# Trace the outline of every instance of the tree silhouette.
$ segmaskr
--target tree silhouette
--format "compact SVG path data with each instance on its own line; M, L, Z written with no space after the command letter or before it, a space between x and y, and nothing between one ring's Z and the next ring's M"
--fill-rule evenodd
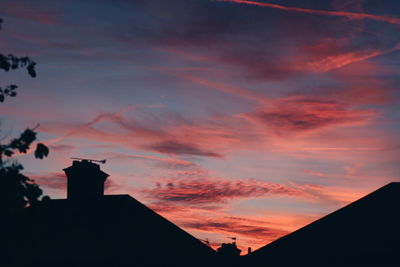
M26 69L31 77L36 77L36 72L35 67L37 63L28 57L24 56L25 57L18 57L12 54L5 55L0 53L0 68L7 72L11 70L15 70L21 68L26 68ZM2 87L0 85L0 102L4 102L6 97L14 97L17 95L16 90L19 86L13 84ZM1 29L3 20L0 17L0 31Z
M35 181L22 174L23 166L12 157L18 154L23 154L29 151L32 144L36 141L37 137L36 128L32 129L28 128L21 133L19 137L11 139L8 143L0 144L0 207L3 212L13 212L19 209L36 203L42 195L42 191ZM7 72L11 70L15 70L21 68L26 68L31 77L36 77L35 67L36 63L28 57L18 57L11 54L5 55L0 53L0 68ZM16 91L17 85L12 84L4 87L0 87L0 102L4 102L6 97L14 97L17 95ZM38 143L33 153L36 158L42 159L49 155L49 148L43 144ZM0 30L3 21L0 17Z

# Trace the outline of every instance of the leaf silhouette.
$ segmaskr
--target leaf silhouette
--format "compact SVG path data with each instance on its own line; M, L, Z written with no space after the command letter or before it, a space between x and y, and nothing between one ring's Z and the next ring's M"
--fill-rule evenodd
M48 156L49 152L49 151L48 147L41 143L38 143L36 149L34 153L35 154L35 158L43 159L43 158Z

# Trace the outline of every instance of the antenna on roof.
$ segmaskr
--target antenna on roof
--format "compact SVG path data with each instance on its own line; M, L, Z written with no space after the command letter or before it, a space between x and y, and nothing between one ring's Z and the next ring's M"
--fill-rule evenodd
M79 158L71 157L71 159L76 160L86 161L91 162L97 162L103 164L107 163L106 162L106 159L102 160L87 159L83 158Z

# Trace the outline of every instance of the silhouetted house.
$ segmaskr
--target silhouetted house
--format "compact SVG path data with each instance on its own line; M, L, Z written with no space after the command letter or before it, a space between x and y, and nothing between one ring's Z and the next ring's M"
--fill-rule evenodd
M312 223L253 252L249 255L244 257L247 266L333 266L400 266L400 183L391 183L351 204Z
M400 266L400 183L391 183L351 204L257 250L242 257L238 257L240 252L234 244L223 244L219 251L220 256L212 249L128 195L103 195L104 183L108 175L100 170L98 165L88 161L74 161L71 167L64 169L68 177L68 199L50 200L43 202L39 205L24 210L20 217L14 222L8 222L8 227L1 229L0 266L34 267L99 266L177 266L245 266L264 267L313 266L334 267Z
M225 243L221 244L221 247L217 248L218 253L218 257L216 262L215 260L212 265L213 266L227 266L231 267L242 266L247 266L246 262L242 262L242 257L240 257L240 254L241 250L237 248L236 243L235 241L231 243Z
M238 249L235 243L223 243L217 250L220 256L225 257L234 258L239 256L241 251L242 250Z
M217 252L212 249L128 195L109 195L103 196L103 185L108 175L101 171L98 165L88 161L74 161L71 167L64 169L68 177L68 199L49 200L34 208L27 209L29 214L22 239L18 246L16 261L23 266L49 266L53 267L68 266L203 266L211 261ZM23 258L17 255L22 251Z

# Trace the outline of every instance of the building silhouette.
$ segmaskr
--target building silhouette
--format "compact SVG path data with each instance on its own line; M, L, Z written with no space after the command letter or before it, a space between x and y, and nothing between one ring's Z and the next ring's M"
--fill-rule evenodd
M24 218L28 222L20 235L20 241L16 244L12 261L15 266L86 266L203 266L209 263L216 254L214 250L128 195L103 195L104 183L108 175L100 170L99 165L84 159L83 161L74 161L72 166L64 169L68 179L68 198L45 201L39 205L27 209Z
M249 266L325 266L330 267L345 266L400 266L400 216L399 212L400 196L400 183L391 183L374 192L300 229L277 240L253 252L245 258Z
M235 243L223 243L217 250L219 254L220 255L224 257L234 258L239 256L241 251L242 250L238 249Z
M0 266L11 267L76 267L147 266L151 267L216 266L231 266L278 267L299 266L356 267L400 266L400 218L399 214L400 194L400 183L391 183L364 197L357 201L267 245L244 256L239 256L240 251L236 246L236 242L222 245L218 252L214 250L128 195L104 195L104 183L109 175L100 170L99 165L87 160L73 162L72 166L64 169L68 180L67 199L47 200L23 210L12 222L10 218L2 218L9 223L7 228L2 227L3 236L0 242Z

